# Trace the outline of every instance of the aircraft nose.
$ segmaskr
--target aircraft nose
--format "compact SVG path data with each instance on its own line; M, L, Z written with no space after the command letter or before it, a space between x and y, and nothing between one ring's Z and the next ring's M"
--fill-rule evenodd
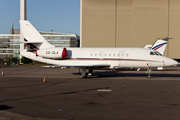
M174 66L177 66L178 64L178 62L174 60Z
M177 66L178 62L170 58L166 60L165 61L165 66Z

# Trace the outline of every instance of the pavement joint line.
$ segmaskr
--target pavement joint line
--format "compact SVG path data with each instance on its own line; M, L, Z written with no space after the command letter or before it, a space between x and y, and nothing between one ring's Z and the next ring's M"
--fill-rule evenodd
M111 92L113 90L109 89L97 89L98 92Z
M56 69L40 69L42 70L29 71L20 73L8 74L0 75L1 76L7 76L18 75L31 73L44 71L49 70L58 70Z

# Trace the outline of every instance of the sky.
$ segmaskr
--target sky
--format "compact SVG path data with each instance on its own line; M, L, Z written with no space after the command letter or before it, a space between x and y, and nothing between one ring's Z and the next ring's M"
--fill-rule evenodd
M70 33L80 35L80 0L26 0L27 4L27 20L29 20L34 27L39 31L51 32L52 29L54 31L52 32L66 33ZM19 23L20 15L20 0L0 0L0 34L10 34L10 30L12 27L12 23L14 23L14 29L19 29L20 27Z

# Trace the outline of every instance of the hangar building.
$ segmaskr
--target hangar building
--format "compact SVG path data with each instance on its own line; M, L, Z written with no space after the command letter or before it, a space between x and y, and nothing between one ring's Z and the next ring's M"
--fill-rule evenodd
M169 37L167 36L173 37L173 39L170 39L168 44L164 55L170 57L174 59L180 59L180 0L81 0L81 47L143 47L148 44L152 44L159 38Z

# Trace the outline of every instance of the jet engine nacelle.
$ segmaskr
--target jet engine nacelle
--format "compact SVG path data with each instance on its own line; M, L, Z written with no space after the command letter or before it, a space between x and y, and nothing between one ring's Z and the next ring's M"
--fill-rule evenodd
M36 56L39 56L49 58L66 58L67 54L67 52L66 48L49 48L51 49L46 49L36 50Z

